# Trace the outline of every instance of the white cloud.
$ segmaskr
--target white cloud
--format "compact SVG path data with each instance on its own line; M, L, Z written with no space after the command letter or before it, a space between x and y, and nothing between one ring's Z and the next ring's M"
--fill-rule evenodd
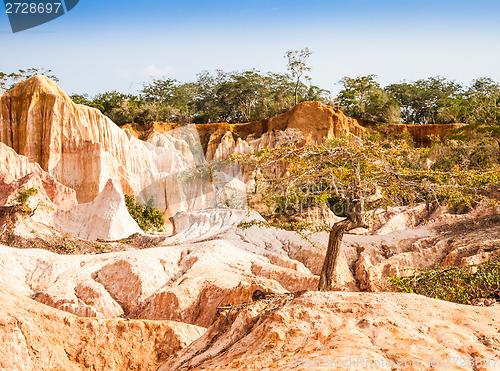
M159 67L155 65L152 65L145 67L142 71L144 74L150 77L154 78L158 78L172 73L174 70L171 66Z

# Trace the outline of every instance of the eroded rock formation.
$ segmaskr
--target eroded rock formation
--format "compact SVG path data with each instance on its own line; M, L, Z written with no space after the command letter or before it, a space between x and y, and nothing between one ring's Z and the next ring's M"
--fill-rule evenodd
M292 143L313 143L348 133L358 137L366 130L358 122L319 102L301 103L289 112L268 120L250 124L173 127L169 133L154 129L140 141L127 130L119 129L98 111L73 104L63 92L44 77L35 76L0 97L0 206L15 199L18 190L36 186L40 193L31 201L48 205L27 216L13 210L0 210L0 242L9 222L30 242L41 234L70 232L85 239L119 239L139 230L124 208L123 193L135 193L142 202L153 199L174 220L176 236L164 238L154 248L116 252L96 255L60 255L39 249L17 249L0 244L0 369L142 369L153 370L210 369L233 370L290 369L297 362L329 357L333 360L363 357L364 361L426 361L451 357L499 357L498 303L487 309L458 305L412 295L380 293L388 288L388 277L409 274L412 269L442 265L455 266L479 263L500 255L499 214L480 210L465 216L451 216L441 209L427 210L422 206L379 210L377 225L371 230L359 230L344 237L334 282L335 293L302 292L316 290L329 234L323 232L311 237L312 244L292 232L260 227L238 228L240 222L263 219L255 212L214 207L222 204L240 202L239 195L246 195L244 169L205 167L232 154ZM300 219L333 223L338 219L327 209L306 209ZM263 300L253 301L255 290L265 293ZM205 155L198 136L208 144Z
M235 370L348 369L402 369L415 370L446 369L445 362L451 367L450 359L475 359L475 361L461 367L465 370L478 370L476 363L489 361L490 370L500 353L500 325L497 320L498 308L477 308L449 303L409 294L379 293L375 294L357 293L331 293L307 292L294 297L290 295L280 296L223 312L204 335L170 358L159 370L164 371L189 370Z
M88 240L96 240L100 239L110 241L126 238L134 234L143 232L130 215L126 207L124 197L119 187L110 179L102 191L92 202L84 204L80 204L67 211L60 211L56 213L54 223L56 229L65 232L70 233L80 238Z
M320 102L302 102L289 111L266 120L243 124L214 124L196 125L203 143L207 144L206 158L208 162L224 159L235 153L247 153L251 150L258 150L264 147L273 147L290 144L302 145L312 143L321 143L326 139L338 138L345 135L355 138L370 132L378 132L384 135L400 136L406 133L412 137L414 142L420 146L430 145L430 136L441 137L451 130L460 126L462 124L436 125L413 125L381 123L347 117L338 109L331 107Z
M0 142L0 206L13 202L16 197L19 190L35 187L38 191L37 198L49 205L53 205L64 210L74 207L77 203L75 191L59 183L55 178L45 171L36 163L29 162L28 158L19 155L11 148Z
M178 177L181 172L198 167L204 159L200 144L195 137L192 141L197 148L188 145L185 139L197 135L196 129L189 132L189 128L181 128L181 140L170 133L159 134L146 142L137 139L118 127L96 109L74 104L68 96L52 82L43 76L33 76L0 96L0 141L12 148L19 154L27 157L29 162L37 163L60 183L76 191L77 198L80 203L90 203L103 189L109 179L116 181L121 187L124 193L138 195L141 200L146 201L152 196L155 200L156 206L165 211L167 218L177 212L214 206L213 187L208 179L199 179L190 183Z
M82 318L45 306L11 291L0 284L0 343L0 369L5 370L118 370L154 370L176 351L186 346L201 335L206 329L186 324L168 321L154 321L115 319Z

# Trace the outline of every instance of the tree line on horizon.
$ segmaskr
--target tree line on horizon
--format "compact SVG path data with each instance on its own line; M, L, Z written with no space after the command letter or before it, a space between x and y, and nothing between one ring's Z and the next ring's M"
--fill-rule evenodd
M218 70L213 73L205 71L198 74L195 82L182 83L172 78L160 78L144 84L138 95L125 94L115 91L106 92L90 98L86 95L72 95L71 97L75 102L97 108L119 125L130 123L146 124L154 121L163 122L195 123L220 122L249 122L271 117L291 109L294 105L296 89L298 101L321 101L327 103L329 92L314 85L307 85L302 82L297 83L292 76L286 73L264 73L254 70L226 72Z
M294 61L288 56L290 73L262 73L256 69L228 72L218 70L213 73L206 71L199 73L195 81L184 83L165 77L146 82L138 94L124 94L115 90L91 96L84 94L70 95L74 102L96 108L120 126L127 123L147 124L153 122L203 123L212 122L249 122L266 119L289 110L298 102L317 101L339 108L348 116L379 122L414 124L439 124L456 123L498 125L500 117L500 84L489 77L476 78L469 86L438 76L409 82L403 81L382 87L377 81L375 75L342 78L339 83L342 88L334 98L329 91L310 83L310 78L304 77L303 82L298 74L309 70L303 59L298 62L303 71L294 71L289 64ZM9 74L0 72L0 92L9 89L17 83L38 73L57 81L51 70L32 68Z

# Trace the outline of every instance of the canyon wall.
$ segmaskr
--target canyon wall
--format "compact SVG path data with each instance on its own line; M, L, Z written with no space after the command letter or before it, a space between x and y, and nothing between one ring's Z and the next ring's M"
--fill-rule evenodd
M109 179L118 183L125 194L136 194L144 202L154 196L155 206L163 210L168 218L178 212L214 206L214 187L207 177L189 182L178 175L185 171L196 169L204 164L204 157L195 129L181 128L177 139L171 132L156 135L147 142L134 138L130 133L119 128L98 110L73 103L64 92L44 76L35 76L18 84L12 89L0 96L0 141L27 158L29 162L36 163L59 182L75 191L79 203L91 202L103 189Z
M225 123L196 125L201 140L206 150L206 158L208 162L224 159L235 153L247 153L253 150L258 150L266 146L273 147L287 144L296 143L300 145L313 143L320 143L327 139L337 138L343 135L352 135L356 137L361 137L366 134L379 133L384 137L390 136L399 137L406 133L411 136L417 146L423 147L431 144L430 136L443 137L451 130L461 126L461 124L431 125L412 125L388 123L379 123L362 119L357 119L346 116L338 109L331 107L320 102L302 102L289 111L266 120L242 124L229 124Z

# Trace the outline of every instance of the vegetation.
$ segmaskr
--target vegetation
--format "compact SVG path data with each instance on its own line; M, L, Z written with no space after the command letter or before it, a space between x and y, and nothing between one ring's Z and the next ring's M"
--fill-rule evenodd
M98 253L103 253L107 252L111 250L111 247L107 246L103 244L97 244L93 246Z
M52 70L43 68L29 68L25 70L21 69L16 72L9 73L1 72L0 70L0 93L12 88L19 82L27 79L37 74L44 75L56 82L59 81L57 77L52 74Z
M155 231L162 232L165 222L163 217L163 213L157 209L153 207L154 203L154 199L152 198L149 199L146 205L141 205L137 203L135 197L132 195L125 195L125 200L127 208L132 218L136 221L140 228L146 232Z
M479 123L490 125L497 125L500 114L500 108L498 104L500 97L500 85L491 79L484 77L474 80L470 86L464 86L439 76L422 79L412 82L403 82L389 85L383 88L375 81L376 75L367 75L354 78L344 77L341 81L343 88L336 99L345 113L354 117L387 122L402 122L408 124L429 124L464 123L468 124Z
M32 187L27 189L18 191L18 194L15 200L19 205L23 205L23 206L27 205L27 203L30 197L38 194L38 190L36 188Z
M213 73L205 71L198 74L195 81L183 83L171 78L163 77L144 83L139 95L125 94L113 90L90 97L84 93L70 96L75 102L97 108L119 125L130 123L146 125L155 121L185 123L232 122L250 122L268 118L288 110L298 103L304 101L318 101L337 106L348 116L380 122L399 122L409 124L435 124L458 123L498 128L500 116L500 84L487 77L481 77L474 80L467 86L440 76L432 77L409 82L405 81L390 84L384 87L377 82L375 75L344 77L338 82L342 88L336 97L331 97L329 91L312 84L306 73L312 69L306 63L312 52L307 48L287 51L285 56L288 73L263 73L254 69L229 72L218 70ZM58 82L52 71L42 68L30 68L12 73L0 72L0 92L10 89L18 82L37 74L43 74Z
M69 254L75 252L77 248L76 244L72 242L64 241L62 241L61 246L58 248L63 252Z
M407 293L414 293L427 296L432 298L445 300L463 304L471 304L474 299L489 298L500 298L500 260L492 259L484 263L461 267L437 267L419 270L414 271L414 274L407 277L391 277L390 280L395 290Z
M310 57L311 53L308 48L304 49L299 51L297 50L293 50L287 51L285 58L287 59L287 68L292 74L296 82L295 85L294 94L295 100L294 99L295 106L298 102L298 92L300 84L300 81L304 73L312 69L306 64L306 60ZM309 80L309 76L305 76L306 79Z
M212 74L206 70L199 74L196 81L184 83L168 78L157 79L145 84L139 95L122 94L115 91L99 94L93 98L83 95L72 95L74 101L100 109L119 125L130 123L146 124L155 121L188 123L227 122L249 122L267 118L291 109L298 102L314 100L337 106L348 116L380 122L416 124L435 124L462 123L470 125L478 124L497 127L500 117L500 85L490 78L482 77L473 81L469 87L438 76L410 82L402 82L382 87L376 80L375 75L342 78L339 83L343 87L336 97L331 97L328 90L302 82L303 74L311 69L305 63L311 52L307 49L287 52L289 74L271 73L264 74L256 70L238 71L227 73L219 70Z
M334 140L327 140L324 144L301 147L289 146L263 150L238 159L249 166L253 166L259 175L256 192L260 194L264 203L268 206L267 218L270 224L286 230L295 227L289 223L288 217L312 206L326 205L336 214L345 218L330 227L330 237L319 285L321 291L331 290L333 277L343 234L352 229L367 226L371 215L370 211L382 207L397 205L409 205L422 202L439 204L457 208L469 208L479 201L494 202L488 198L492 187L500 187L500 165L494 158L482 159L490 164L488 171L480 166L461 167L447 162L449 156L456 156L462 147L457 146L449 152L436 157L433 168L427 168L422 162L431 152L427 149L414 148L403 140L354 142L345 137ZM286 173L276 176L276 168L287 169ZM303 234L304 225L296 229Z
M362 118L382 122L399 122L401 114L399 105L395 99L387 92L380 87L379 83L375 81L375 75L370 75L366 76L360 76L355 78L345 77L340 81L343 88L337 97L337 101L344 113L349 116L358 118Z
M77 103L83 104L99 109L119 126L128 123L147 124L153 121L186 123L229 122L249 122L267 118L286 111L293 107L296 89L298 101L317 100L328 103L327 91L316 86L294 81L290 75L271 73L264 74L256 70L236 71L228 73L218 70L215 74L205 71L198 74L196 82L181 83L174 79L166 78L156 79L144 85L139 95L122 94L116 91L107 92L90 98L86 95L72 95L71 98Z

